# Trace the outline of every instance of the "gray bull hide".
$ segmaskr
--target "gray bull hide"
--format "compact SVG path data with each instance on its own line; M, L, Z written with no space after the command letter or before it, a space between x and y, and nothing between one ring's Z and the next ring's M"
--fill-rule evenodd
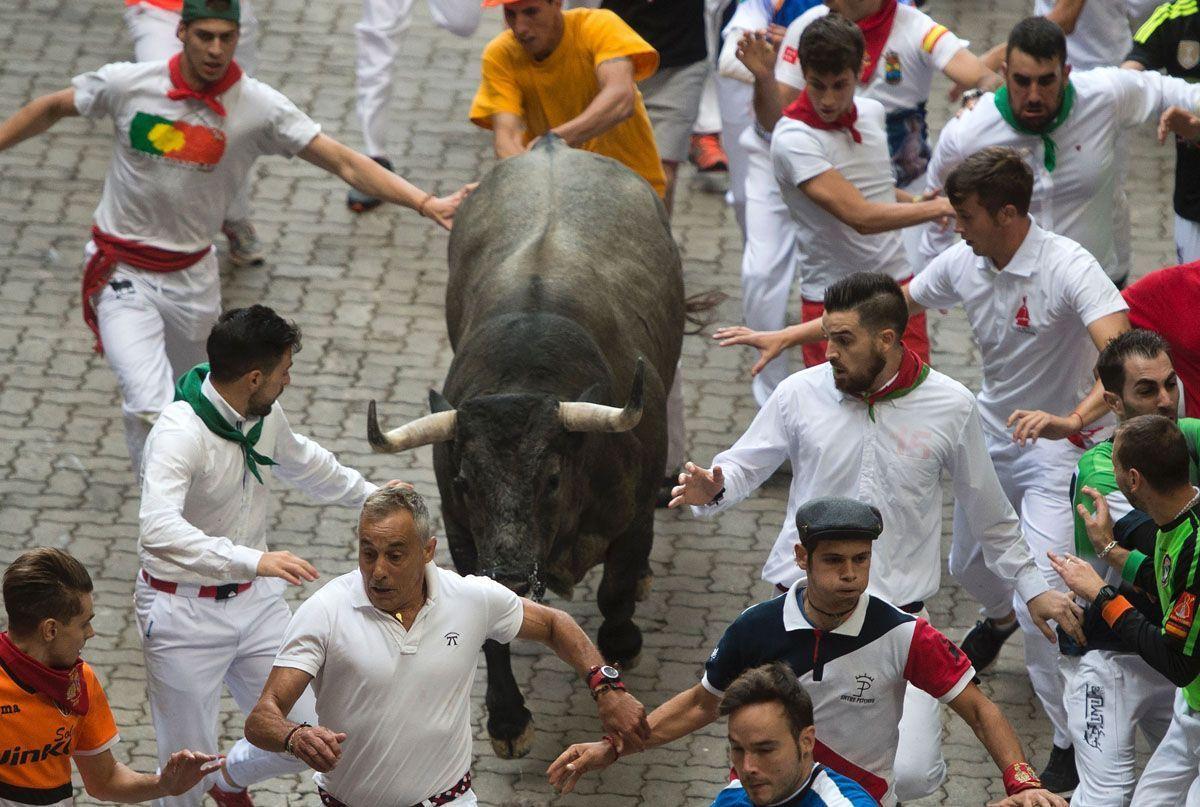
M441 395L430 392L432 414L383 434L370 411L370 441L377 450L398 451L432 443L449 549L459 573L490 575L518 593L540 597L546 587L566 598L593 565L605 564L597 602L604 619L596 642L609 662L632 667L643 643L633 619L635 601L648 592L656 490L663 476L666 450L666 396L675 374L685 321L681 263L662 204L646 182L616 161L569 147L551 135L529 153L498 164L460 208L450 240L446 318L454 356ZM533 736L531 718L512 673L508 646L491 641L486 644L488 729L498 755L508 757L526 754Z

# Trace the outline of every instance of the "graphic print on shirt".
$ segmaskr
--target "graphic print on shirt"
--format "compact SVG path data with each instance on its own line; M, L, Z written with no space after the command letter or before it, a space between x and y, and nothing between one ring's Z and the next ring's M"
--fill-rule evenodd
M1169 614L1165 627L1166 633L1185 642L1191 631L1195 615L1195 596L1190 592L1185 591L1180 596ZM1165 566L1169 556L1163 559Z
M850 693L840 695L840 700L850 703L859 704L873 704L876 700L875 698L867 695L875 680L875 676L870 675L866 673L860 673L854 677L853 681L850 685Z
M1014 317L1014 323L1013 327L1017 330L1032 335L1036 335L1036 331L1031 325L1030 317L1027 302L1027 296L1022 296L1022 302Z
M138 111L131 122L129 134L131 147L138 152L188 165L204 171L211 171L220 161L226 148L226 137L223 131L205 126L170 120L161 116Z
M886 83L894 85L899 84L902 80L902 69L899 54L894 50L888 50L884 55L884 78Z
M1178 63L1183 70L1189 70L1200 64L1200 41L1192 40L1181 40L1178 44L1176 54L1176 59Z

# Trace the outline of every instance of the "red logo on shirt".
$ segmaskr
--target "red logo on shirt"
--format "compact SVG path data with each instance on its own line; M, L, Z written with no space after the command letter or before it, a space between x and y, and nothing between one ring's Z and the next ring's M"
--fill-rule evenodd
M1170 613L1165 627L1168 634L1182 640L1186 640L1191 631L1195 613L1196 600L1193 593L1185 591L1180 595Z
M1021 305L1018 309L1014 318L1014 328L1025 333L1032 334L1037 333L1031 326L1029 311L1027 304L1027 297L1023 296Z
M785 46L782 56L784 62L791 64L795 64L798 59L798 53L795 47L789 46Z

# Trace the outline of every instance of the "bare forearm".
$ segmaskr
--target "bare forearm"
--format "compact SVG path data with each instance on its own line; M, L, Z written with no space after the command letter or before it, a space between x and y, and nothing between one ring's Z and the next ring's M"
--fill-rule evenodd
M782 115L782 104L779 85L772 74L754 74L753 107L758 124L768 132L772 131Z
M349 152L338 174L348 184L366 194L397 205L417 209L426 194L404 178L384 168L363 154L349 150Z
M1109 411L1103 397L1104 388L1098 379L1091 389L1074 411L1081 418L1081 429L1094 422Z
M571 617L564 612L556 610L550 610L553 615L547 627L549 633L546 643L558 657L573 668L582 676L586 676L593 667L605 664L604 659L583 630Z
M604 87L579 116L553 129L554 133L563 139L572 147L578 147L609 130L632 116L635 108L635 91L622 86Z
M168 795L160 785L160 777L156 774L147 774L139 773L118 762L113 768L111 777L102 784L85 784L85 788L89 795L101 802L128 803L138 803L160 798Z
M496 157L501 160L516 156L524 152L525 148L520 134L513 132L505 132L497 131L494 138L494 152Z
M994 703L987 701L979 706L973 715L963 716L998 767L1001 772L1015 762L1026 761L1018 738L1011 725Z
M692 733L716 720L718 699L699 686L678 694L652 712L648 718L651 729L651 737L646 743L646 749L666 744Z
M258 702L245 721L244 734L248 741L262 750L273 752L281 752L285 750L285 741L287 736L298 724L288 720L274 700L264 697Z
M65 90L58 93L42 96L25 105L11 117L0 124L0 151L3 151L23 141L46 131L64 117L68 116L68 100L73 106L73 91Z
M943 205L937 201L924 201L913 203L881 203L867 202L844 217L837 216L857 232L864 235L876 234L901 229L935 220L944 215Z

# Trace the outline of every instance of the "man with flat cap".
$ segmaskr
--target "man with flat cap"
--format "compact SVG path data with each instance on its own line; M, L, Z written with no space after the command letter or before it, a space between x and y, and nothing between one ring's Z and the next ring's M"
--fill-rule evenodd
M728 628L710 656L701 681L668 701L649 715L651 734L646 749L671 742L715 721L723 691L745 670L776 661L788 663L811 697L819 736L814 748L814 760L862 785L884 807L896 805L891 773L898 746L900 720L906 687L910 682L952 708L970 725L1002 772L1006 798L993 804L1005 807L1067 807L1063 799L1045 790L1024 756L1017 735L998 707L974 684L975 670L960 649L923 619L866 592L874 543L884 528L879 509L849 498L828 497L809 500L797 509L795 521L799 537L793 556L807 578L792 585L784 594L745 610ZM549 767L550 782L564 793L572 789L582 773L606 767L618 758L614 744L603 741L572 745Z

